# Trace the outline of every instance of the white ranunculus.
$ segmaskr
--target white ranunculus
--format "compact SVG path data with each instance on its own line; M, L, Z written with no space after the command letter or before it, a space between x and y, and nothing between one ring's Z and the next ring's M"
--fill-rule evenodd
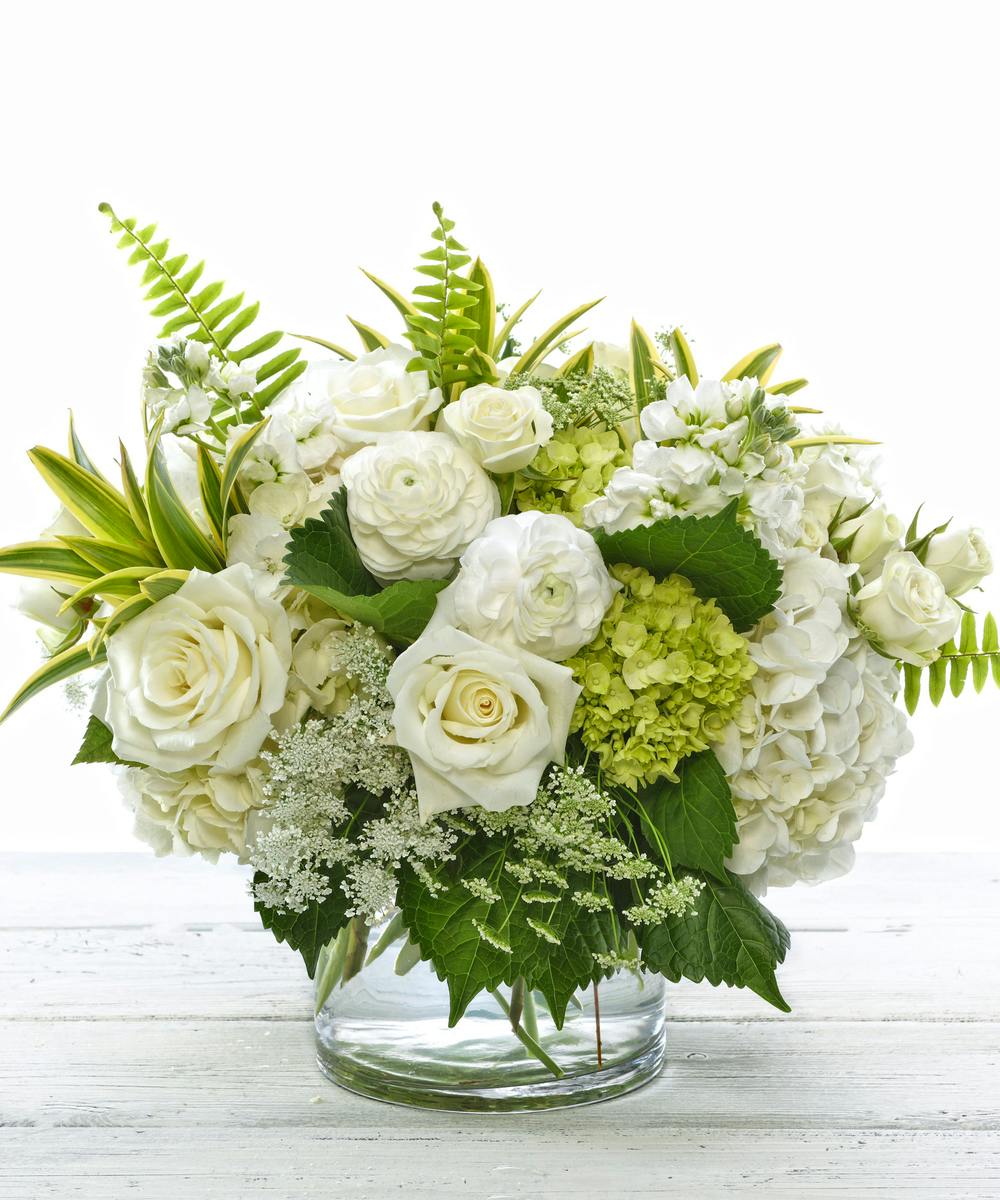
M120 786L123 797L136 818L135 834L152 847L158 856L198 854L215 863L220 853L233 853L243 858L247 848L248 819L264 804L260 770L250 765L238 775L217 775L199 767L172 773L146 768L127 768L120 773Z
M291 653L289 620L281 605L256 588L254 575L246 565L238 564L213 575L195 569L177 592L156 603L113 634L107 641L108 669L95 695L94 714L113 730L113 749L120 758L170 772L201 766L226 774L240 772L257 754L271 729L271 717L284 703Z
M918 667L934 660L941 646L954 636L960 623L961 609L947 594L940 578L911 552L897 551L886 558L881 575L861 589L854 598L854 610L857 620L872 634L886 653Z
M961 596L981 582L993 569L992 558L981 531L977 529L960 529L939 534L932 538L924 560L926 565L938 575L949 595L953 597Z
M354 361L334 359L313 363L296 384L287 405L323 414L323 427L335 436L344 455L381 439L384 434L426 429L433 414L441 405L443 396L440 388L432 387L426 371L409 372L406 368L414 356L412 350L398 344L362 354Z
M439 579L448 576L455 562L488 523L500 514L499 491L484 470L446 434L427 432L387 434L378 444L363 448L344 463L341 478L347 489L347 505L352 535L365 566L380 580L417 579Z
M594 539L562 515L530 512L503 517L491 522L461 558L461 568L455 581L440 594L431 627L450 623L489 643L508 642L553 661L566 660L594 638L614 594L622 585L611 579Z
M396 660L388 676L388 688L394 700L393 721L398 743L410 753L422 819L435 813L479 805L493 812L531 803L548 763L562 761L572 712L580 690L569 669L524 651L510 652L492 647L451 626L426 633Z
M553 419L543 406L541 393L532 386L508 389L480 383L463 391L457 399L441 410L436 428L450 435L485 469L495 474L508 474L527 466L540 448L551 440L553 433Z

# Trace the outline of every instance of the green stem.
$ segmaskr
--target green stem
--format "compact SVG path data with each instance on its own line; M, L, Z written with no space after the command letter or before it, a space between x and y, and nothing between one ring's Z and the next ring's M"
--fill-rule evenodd
M520 1023L513 1031L529 1053L545 1066L555 1078L560 1079L565 1077L565 1073ZM510 1018L510 1005L497 988L490 993L506 1015Z
M523 1024L528 1035L537 1041L539 1033L537 1014L537 1005L532 990L525 988Z

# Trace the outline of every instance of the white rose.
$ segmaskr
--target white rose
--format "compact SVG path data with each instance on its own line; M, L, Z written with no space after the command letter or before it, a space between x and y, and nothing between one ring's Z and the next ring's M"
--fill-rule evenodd
M108 670L95 695L94 712L113 731L113 749L120 758L171 772L206 765L215 773L238 773L255 757L271 729L271 715L283 706L292 650L288 618L280 604L256 591L250 568L239 563L213 575L195 569L179 590L141 613L107 640Z
M428 432L388 434L376 445L365 447L344 463L341 479L347 489L347 505L352 535L364 564L379 579L425 578L436 579L447 577L455 561L500 511L499 491L484 470L447 435Z
M816 448L808 448L803 452L801 460L807 467L803 485L806 507L828 527L838 509L847 517L867 502L870 483L863 475L860 466L848 454L844 447L834 444Z
M595 368L602 368L609 371L628 375L631 367L630 354L627 348L619 345L600 341L595 341L592 346L594 364Z
M264 803L259 768L249 767L238 775L215 775L200 767L169 774L155 769L128 768L120 776L120 792L136 816L135 833L161 856L168 854L185 855L197 853L214 863L222 851L243 857L247 846L248 820Z
M622 586L611 578L593 538L561 515L530 512L498 518L490 523L464 554L457 578L439 597L431 628L450 623L489 643L509 642L556 662L568 658L593 639L615 592Z
M496 649L450 626L425 634L396 660L388 676L388 688L395 702L392 719L398 743L410 753L422 820L438 812L479 805L493 812L533 802L546 765L562 759L573 709L580 690L569 669L523 651L514 654Z
M528 465L539 449L551 440L553 433L553 419L543 406L541 393L535 387L527 386L510 390L482 383L463 391L458 399L440 411L438 429L449 434L485 469L496 474L512 473Z
M977 529L963 529L945 532L932 538L925 558L925 564L938 575L949 595L955 597L962 595L977 585L992 572L992 560L981 531Z
M960 622L961 612L957 605L947 594L941 580L935 572L921 564L915 555L907 551L897 551L886 558L881 575L858 592L854 599L854 608L858 621L876 637L885 652L906 662L920 666L934 660L940 647L954 636Z
M878 574L886 557L892 550L899 550L904 529L902 522L898 517L888 512L882 504L867 508L860 516L837 525L834 533L835 539L850 538L849 553L851 561L858 564L862 578L866 580Z
M296 385L294 403L325 413L329 430L338 438L344 454L375 442L387 433L426 429L430 418L444 400L441 388L431 387L427 372L410 372L406 369L414 351L402 346L393 345L361 355L354 361L333 359L311 364Z

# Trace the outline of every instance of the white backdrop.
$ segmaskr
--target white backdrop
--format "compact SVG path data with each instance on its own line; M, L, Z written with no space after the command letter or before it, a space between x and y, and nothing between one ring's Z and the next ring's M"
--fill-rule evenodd
M415 255L427 245L432 199L444 202L461 238L488 261L502 298L517 301L544 285L538 323L598 294L608 298L588 322L596 337L622 341L632 314L650 329L683 321L703 370L723 369L748 349L777 338L787 349L779 374L810 377L809 399L858 433L886 440L883 475L890 503L906 518L926 498L928 515L981 525L1000 551L998 312L997 11L986 4L849 3L434 4L189 3L130 4L127 20L77 3L20 6L6 15L8 51L0 83L3 135L3 436L0 448L0 542L30 539L51 517L52 505L22 451L36 442L61 447L71 406L92 456L109 465L120 433L136 444L138 374L154 325L96 207L103 198L172 236L174 248L208 260L210 276L247 288L277 326L350 341L344 312L389 327L394 313L356 270L360 264L408 289ZM1000 849L996 751L1000 691L918 713L916 750L902 765L861 849ZM103 768L69 768L83 725L56 688L1 727L0 849L132 849L128 819ZM16 585L3 579L0 643L5 691L11 692L38 660L28 625L7 609ZM1000 611L1000 581L986 597Z

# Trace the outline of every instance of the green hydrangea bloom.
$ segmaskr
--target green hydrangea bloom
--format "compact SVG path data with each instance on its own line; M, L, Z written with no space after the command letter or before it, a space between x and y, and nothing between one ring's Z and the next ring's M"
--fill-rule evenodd
M613 577L624 585L615 597L594 640L567 663L583 689L575 710L572 729L580 731L583 744L596 755L607 779L634 789L664 777L675 779L677 764L686 756L707 749L736 714L756 668L749 655L747 641L737 633L714 600L700 600L689 581L675 574L659 582L645 569L622 563L609 568Z
M530 477L519 475L516 499L519 509L559 513L581 526L583 506L603 494L607 483L618 467L630 465L631 456L615 430L600 425L588 427L570 427L557 431L550 442L540 450L530 464Z

